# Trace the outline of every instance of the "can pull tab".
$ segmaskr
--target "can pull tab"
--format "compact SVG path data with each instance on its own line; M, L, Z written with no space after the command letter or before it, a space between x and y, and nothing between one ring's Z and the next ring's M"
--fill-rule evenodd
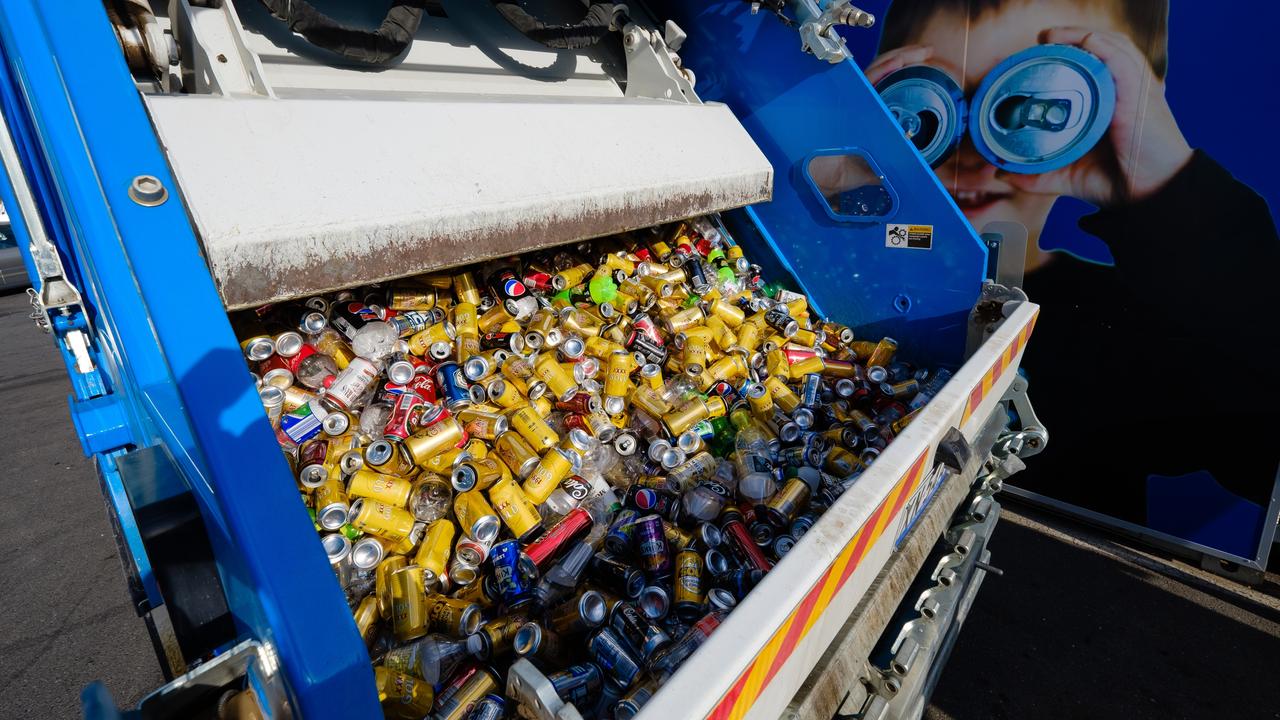
M994 119L998 126L1008 132L1029 128L1052 132L1059 132L1065 129L1071 116L1072 104L1070 100L1065 98L1042 98L1025 95L1011 95L1000 102L995 108Z

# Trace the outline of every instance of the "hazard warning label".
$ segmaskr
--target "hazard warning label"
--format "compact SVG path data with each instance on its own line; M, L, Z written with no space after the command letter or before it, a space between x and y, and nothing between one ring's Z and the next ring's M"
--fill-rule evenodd
M895 248L920 249L928 250L932 248L933 225L887 224L886 229L886 247Z

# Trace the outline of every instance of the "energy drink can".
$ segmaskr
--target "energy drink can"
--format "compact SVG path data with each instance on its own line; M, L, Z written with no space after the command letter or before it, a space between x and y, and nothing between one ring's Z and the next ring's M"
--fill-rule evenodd
M533 581L537 572L531 561L521 553L519 543L513 539L495 544L490 552L490 558L493 568L495 582L503 600L508 608L514 608L530 600L533 587Z
M636 550L642 568L650 578L660 578L668 576L671 572L671 560L663 528L662 517L656 514L640 517L633 523L635 527L634 538Z
M686 621L692 622L701 616L703 604L703 559L696 550L686 549L677 554L675 564L674 599L673 608L677 616Z

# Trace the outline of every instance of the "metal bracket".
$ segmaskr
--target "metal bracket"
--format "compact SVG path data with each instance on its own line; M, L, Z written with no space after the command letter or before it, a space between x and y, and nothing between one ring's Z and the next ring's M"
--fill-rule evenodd
M681 59L676 52L688 35L672 21L668 19L663 35L634 23L628 23L623 29L623 43L627 64L627 83L625 96L629 98L653 98L671 100L692 104L702 104L694 89L696 78L692 71L682 67Z
M800 34L804 50L829 63L835 64L851 58L843 38L830 30L836 25L846 25L854 27L871 28L875 22L875 16L850 4L848 0L795 0L796 15L800 22Z
M59 252L47 235L6 120L0 114L0 160L9 178L17 204L17 212L21 217L29 238L28 251L36 272L33 288L29 292L32 308L31 317L42 330L56 332L74 357L76 371L85 374L92 372L95 366L88 349L92 334L80 291L67 279ZM58 310L57 315L51 317L50 310Z
M1007 318L1011 316L1021 304L1028 301L1028 295L1019 287L1010 287L986 280L981 287L980 296L970 313L967 330L965 358L971 357L999 328Z
M1048 443L1049 437L1047 430L1037 417L1027 394L1028 382L1024 376L1016 375L1004 397L1013 407L1017 413L1021 428L1004 434L998 439L992 451L998 458L1014 455L1024 459L1040 453Z

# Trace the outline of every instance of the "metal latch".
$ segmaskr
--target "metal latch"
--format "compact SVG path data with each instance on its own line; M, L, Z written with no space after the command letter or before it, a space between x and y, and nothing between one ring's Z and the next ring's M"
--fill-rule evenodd
M1041 452L1047 444L1049 438L1047 430L1037 417L1027 394L1028 382L1026 378L1020 375L1016 375L1005 395L1004 399L1010 402L1017 414L1020 428L1006 432L998 438L991 452L998 457L1016 456L1020 458L1028 458Z
M92 373L96 369L88 348L91 331L80 291L68 280L58 251L47 235L5 119L0 114L0 159L10 180L21 216L29 238L29 253L36 270L36 286L29 291L32 308L31 317L42 330L54 332L63 342L67 350L74 358L76 371L81 374Z

